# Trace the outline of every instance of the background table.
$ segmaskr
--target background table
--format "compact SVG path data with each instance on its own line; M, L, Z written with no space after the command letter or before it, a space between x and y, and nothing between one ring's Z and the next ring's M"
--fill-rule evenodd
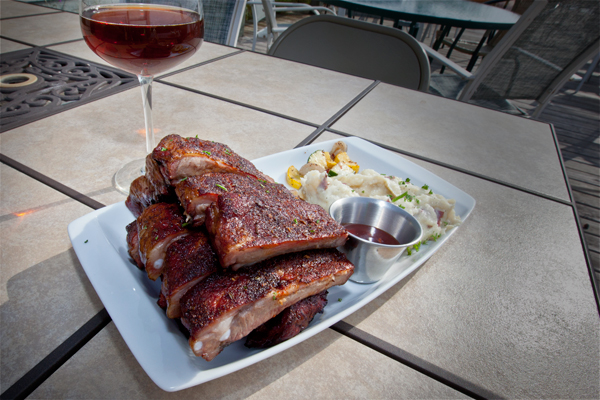
M503 30L510 29L520 16L501 8L464 0L388 0L384 1L370 0L325 0L323 3L341 7L351 11L355 11L390 18L395 20L399 19L407 21L429 23L472 29L484 29Z
M72 250L66 231L68 223L96 208L124 200L109 184L113 173L125 162L144 155L143 119L138 87L132 88L2 133L0 170L2 181L0 228L2 234L0 336L2 393L32 391L31 398L280 398L284 397L439 398L488 397L599 398L600 322L573 204L551 126L544 124L405 89L208 43L180 70L158 79L154 89L155 126L159 137L172 133L224 142L250 160L312 142L358 135L412 160L473 196L477 202L473 213L446 245L409 278L338 324L290 350L223 378L177 393L164 393L151 382L130 352L103 307ZM63 33L66 42L53 47L64 53L93 59L79 40L77 16L60 15L65 27L72 22L73 31ZM48 42L42 29L38 37L29 31L27 43ZM55 21L59 15L33 16L43 28L42 20Z

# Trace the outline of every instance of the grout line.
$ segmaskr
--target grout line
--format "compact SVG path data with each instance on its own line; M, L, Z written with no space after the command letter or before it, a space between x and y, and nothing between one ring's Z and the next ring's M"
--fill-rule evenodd
M16 19L30 17L43 16L45 15L56 14L60 13L60 10L56 10L53 12L46 12L34 14L26 15L13 16L13 17L0 18L0 22L1 21Z
M319 126L318 124L307 121L276 112L272 111L245 103L206 92L173 83L164 81L158 79L154 81L157 82L204 96L223 101L239 106L257 111L285 119L302 124L318 128Z
M0 153L0 162L1 162L30 177L54 189L95 210L104 207L105 205L81 193L80 193L53 179Z
M190 66L161 75L155 78L155 80L158 80L170 77L177 74L190 70L197 67L202 66L231 57L232 56L245 52L242 48L237 51L220 56L213 59L207 60Z
M316 130L295 146L294 148L305 146L311 143L326 130L329 126L337 121L378 85L381 82L377 80L372 83L365 89L347 104L343 107L330 118L316 129Z
M476 385L452 373L422 359L368 333L343 321L340 321L330 327L333 330L365 346L431 378L459 392L476 399L498 399L500 396Z
M79 38L77 39L73 39L60 42L52 43L44 45L40 45L37 47L47 47L56 46L64 44L72 43L81 41L85 41L84 40L83 38ZM75 56L70 56L73 57Z
M3 35L0 35L0 38L7 40L13 41L14 42L32 47L37 47L37 45L26 42L16 39L7 37Z
M469 175L495 183L507 187L556 202L573 207L575 205L571 201L565 200L540 192L516 185L500 180L459 167L439 161L394 147L364 138L360 139L366 140L380 147L408 156L415 158L453 170ZM347 137L360 137L348 133L330 128L326 129L332 133Z
M105 308L99 311L99 312L59 345L55 349L0 395L0 399L24 399L34 391L98 333L112 320Z

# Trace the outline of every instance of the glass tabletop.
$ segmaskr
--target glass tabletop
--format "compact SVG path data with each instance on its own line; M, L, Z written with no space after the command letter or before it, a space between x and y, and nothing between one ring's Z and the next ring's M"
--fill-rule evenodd
M501 8L464 0L380 0L325 0L324 3L345 8L350 10L416 22L427 22L473 29L509 29L519 19L519 15Z

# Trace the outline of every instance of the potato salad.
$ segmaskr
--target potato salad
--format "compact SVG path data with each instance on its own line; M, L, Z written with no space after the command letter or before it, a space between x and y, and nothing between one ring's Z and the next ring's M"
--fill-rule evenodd
M436 193L427 184L420 186L412 184L409 177L403 178L382 174L371 169L360 170L360 166L349 158L346 152L346 145L342 142L337 142L329 153L320 149L310 155L305 165L298 170L293 165L288 169L287 178L288 184L298 190L299 197L311 203L321 205L325 210L329 210L330 205L337 199L357 196L369 197L390 202L404 209L416 218L424 229L422 244L430 240L435 241L450 229L459 225L461 221L460 217L456 215L454 209L455 201ZM420 244L412 248L409 252L418 251Z

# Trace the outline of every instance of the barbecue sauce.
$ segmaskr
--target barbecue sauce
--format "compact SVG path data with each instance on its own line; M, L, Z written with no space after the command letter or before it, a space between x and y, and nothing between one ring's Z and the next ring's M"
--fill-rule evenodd
M342 224L347 231L356 236L360 238L371 242L388 245L400 245L400 243L395 237L388 233L378 228L372 226L361 224L348 223L346 224Z

